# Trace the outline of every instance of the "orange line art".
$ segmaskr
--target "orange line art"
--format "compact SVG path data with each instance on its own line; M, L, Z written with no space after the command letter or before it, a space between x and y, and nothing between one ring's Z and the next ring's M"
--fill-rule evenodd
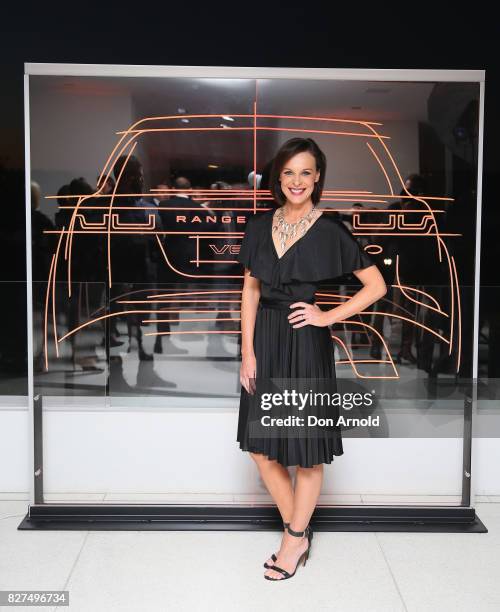
M162 294L148 295L147 298L175 297L180 296L197 295L212 294L216 293L231 294L238 293L236 294L241 294L243 290L202 290L198 291L190 291L174 293Z
M142 289L137 289L133 291L126 291L120 294L112 297L110 295L107 304L110 305L117 302L117 300L133 295L133 294L142 293L149 289L141 288ZM92 317L97 313L105 310L106 306L102 306L95 309L91 314ZM152 311L147 311L150 312Z
M157 235L157 240L162 253L165 260L170 269L174 271L178 274L185 277L194 278L220 278L218 279L227 278L243 278L243 275L195 275L182 272L173 266L170 262L164 250L160 240Z
M256 87L255 98L253 105L253 128L254 126L253 133L253 200L254 214L256 213L257 207L256 201L257 175L256 177L257 171L257 115L257 79L254 87Z
M200 263L215 264L235 264L239 263L238 260L208 260L196 259L194 260L189 260L189 263L196 263L198 266Z
M430 300L437 304L437 308L435 310L444 316L448 318L450 316L445 311L441 310L439 304L435 298L430 294L422 290L417 289L414 287L398 284L400 285L393 284L392 287L397 288L401 290L404 288L405 290L424 295ZM432 307L424 303L418 302L416 303L422 304L428 308L433 309ZM407 296L410 300L409 296Z
M111 257L110 245L111 239L111 212L115 195L123 173L134 150L136 146L137 142L133 144L133 145L129 152L125 161L120 170L119 176L117 178L110 201L109 206L109 213L107 235L107 249L108 271L108 285L111 289L112 284Z
M186 323L197 322L220 321L240 321L240 318L234 318L230 317L226 318L219 318L216 317L212 318L191 318L183 320L177 319L150 319L142 320L142 323L148 324L149 323L161 323L171 322Z
M134 139L145 133L165 133L188 132L218 132L222 133L241 132L248 132L253 130L264 131L293 132L327 134L341 136L347 136L364 138L391 139L387 136L384 136L352 132L347 132L331 130L316 130L305 128L286 128L266 126L256 126L254 127L231 127L227 128L217 127L195 127L163 128L150 128L143 130L121 131L115 132L119 135L133 134Z
M118 214L113 213L112 216L112 229L128 228L132 229L153 230L155 229L155 214L148 214L148 222L144 224L138 223L132 223L120 222L118 219Z
M363 120L355 120L342 118L303 116L288 115L260 114L259 118L274 118L283 119L306 120L352 124L362 125L367 127L373 125L382 126L383 124L379 122L374 122ZM147 122L154 121L173 120L185 118L224 118L225 114L177 114L179 115L158 116L148 117L138 120L127 129L125 133L130 133L134 132L136 127ZM231 117L246 118L252 118L252 114L232 114ZM118 134L123 132L116 132Z
M307 116L281 115L267 114L258 114L259 118L289 119L300 120L325 121L329 122L348 123L353 123L361 125L374 125L381 126L384 124L377 122L372 122L361 120L355 120L340 118L319 117Z
M184 207L162 206L141 206L141 210L153 210L190 211L207 212L209 213L213 211L230 211L253 212L253 208L249 207L228 207L224 206L212 207L204 211L197 207ZM107 210L108 207L104 205L100 206L96 205L94 206L87 206L85 210ZM112 210L130 210L131 206L114 206ZM59 206L58 209L73 209L76 207L68 205L69 206ZM258 209L263 212L270 210L270 208L263 208ZM378 208L378 212L382 212L384 211ZM253 198L245 198L245 200L250 200ZM226 199L224 198L218 198L217 200ZM240 201L241 197L236 200Z
M406 220L403 215L398 215L398 229L412 228L413 229L424 229L428 225L428 221L433 222L433 217L429 215L425 215L420 221L415 223L411 223ZM428 234L430 232L430 228L427 231Z
M374 150L368 142L366 144L375 158L380 167L381 168L384 175L390 191L392 196L394 195L392 184L382 163L380 159Z
M240 313L240 309L237 308L223 309L222 310L217 308L207 306L206 308L202 309L191 310L182 308L183 309L169 308L171 307L154 310L148 310L140 311L148 314L155 313L167 314L174 313L203 314L212 314L216 315L222 313Z
M400 289L403 295L409 300L417 304L427 308L447 317L449 316L440 308L439 304L435 298L426 292L409 287L401 285L399 275L399 253L396 256L396 265L395 269L396 277L396 283L398 283L393 286ZM414 292L423 294L436 305L435 307L420 301L413 298L407 293L405 289L413 290Z
M400 320L405 320L427 331L440 339L447 344L449 344L449 340L437 332L425 325L413 319L392 313L383 312L377 311L363 311L358 314L373 314L379 316L387 316L402 319Z
M369 244L364 247L364 250L370 254L375 255L380 254L383 250L383 249L380 245L376 244Z
M447 248L445 244L439 236L437 241L442 244L444 251L446 255L446 261L448 265L449 276L450 280L450 308L451 312L450 321L450 331L449 356L451 353L453 340L454 336L455 315L455 285L451 262L450 255ZM438 250L439 256L439 261L442 262L441 248ZM459 292L457 287L457 296L458 302L460 299Z
M74 229L74 225L76 221L76 214L81 204L86 200L94 197L100 193L103 188L105 183L103 182L101 186L99 187L97 192L89 196L78 196L79 198L70 220L65 247L65 260L67 260L68 294L71 298L71 260L72 246ZM113 153L109 156L106 167L113 154L117 149L119 145L123 140L123 137L113 150ZM120 155L130 143L126 143L122 148L118 155ZM100 183L105 170L99 175L98 184ZM106 181L109 177L111 172L111 168L106 176ZM116 193L116 185L113 193ZM109 239L108 241L108 248L109 246ZM132 138L128 141L131 142Z
M200 245L200 236L198 235L195 236L196 244L196 259L198 260L197 267L199 267L199 261L200 251L199 253ZM189 236L190 240L192 237L193 236Z
M52 305L53 323L54 343L55 341L56 356L58 359L59 355L57 333L56 304L56 283L57 267L59 259L59 252L63 234L61 234L58 241L54 261L54 265L52 275Z
M148 223L125 223L119 220L117 214L113 213L111 216L111 227L114 229L119 229L154 230L155 228L155 215L148 215ZM109 213L104 213L102 221L87 221L83 215L79 213L76 216L80 224L80 228L83 230L101 229L106 232L109 224ZM86 210L91 208L100 210L109 208L102 206L87 206ZM131 206L121 206L120 210L130 210ZM59 208L67 208L62 206Z
M376 232L370 231L370 235L375 236L377 235L382 236L413 236L425 238L429 238L448 237L457 237L462 236L462 234L456 233L448 233L444 232L434 233L429 233L424 234L412 232L391 232L390 234L381 232ZM357 236L364 236L365 234L361 232L352 232L352 235Z
M341 118L306 116L286 115L264 114L260 114L257 116L264 118L292 119L297 120L304 120L321 121L343 123L353 123L366 126L373 125L382 126L382 123L363 120L356 120ZM175 120L185 118L215 118L219 119L229 115L226 113L220 114L184 114L160 116L146 117L139 120L130 126L126 133L132 133L137 126L146 122L152 121ZM252 118L252 114L228 114L234 118ZM116 132L118 134L123 132Z
M316 293L316 295L327 297L332 297L341 298L342 301L337 302L333 301L318 301L315 303L326 305L340 305L347 302L352 296L345 296L337 294L332 294ZM393 309L393 313L395 308L396 308L400 311L411 315L411 312L405 308L400 304L396 304L393 300L389 300L383 296L382 300L388 303ZM362 314L361 312L357 314Z
M451 355L453 339L454 339L455 317L455 290L457 295L458 301L460 300L459 289L458 287L455 287L455 278L453 273L450 259L448 258L448 264L450 271L450 300L451 308L450 331L450 341L449 350L448 354ZM447 256L448 256L448 252L446 252Z
M357 377L365 379L376 379L381 378L386 379L399 378L399 374L392 359L390 352L384 339L380 333L376 329L369 325L367 325L379 338L383 345L389 360L373 360L374 363L390 364L396 376L365 376L360 373L355 364L359 362L358 360L354 360L346 345L341 338L332 333L331 336L343 349L348 358L348 363L351 365ZM365 326L365 324L360 322L346 320L337 322L339 323L348 323ZM338 364L342 364L344 362L339 360Z
M357 213L353 213L352 217L353 217L352 221L353 229L365 230L368 229L379 229L390 230L395 229L396 225L396 215L391 212L388 216L388 222L370 223L361 224L360 215Z
M104 228L106 227L106 220L108 216L107 214L103 214L103 221L91 222L86 220L83 214L77 213L76 218L78 219L79 223L81 229ZM58 208L66 208L66 207L60 207ZM73 207L67 207L68 209ZM101 208L106 208L104 207L98 207Z
M359 230L370 231L371 228L388 230L395 227L396 216L398 229L404 230L405 228L414 229L421 229L423 230L416 235L433 236L438 234L431 234L432 227L434 224L434 218L426 213L420 222L414 223L409 223L404 220L403 215L397 215L392 212L389 216L389 221L386 223L362 223L360 217L360 213L353 213L352 225L354 230ZM422 232L430 220L431 227L427 228L425 234ZM391 233L391 235L399 235L396 233Z
M214 211L247 211L258 212L253 207L243 207L213 206L200 209L200 207L162 206L150 205L152 206L140 206L144 210L196 211L199 213L206 213L210 214ZM321 202L356 202L385 204L388 200L374 197L366 198L362 198L358 196L348 197L345 196L341 197L334 197L322 196ZM241 196L233 197L220 194L220 196L208 197L192 197L192 201L198 201L205 202L212 201L216 202L220 201L237 202L253 201L253 196ZM96 205L92 206L87 206L85 210L104 210L108 208L106 205ZM141 194L128 194L116 194L116 198L125 197L140 197ZM59 205L58 209L75 209L79 205ZM364 213L373 212L380 213L386 210L378 208L374 210L368 209L363 211ZM273 201L273 197L269 196L259 196L259 200L266 201ZM113 210L129 210L130 206L123 207L113 206ZM394 211L389 211L394 213L403 212L424 212L421 210L416 210ZM257 210L263 212L271 208L262 207ZM152 197L148 194L142 194L145 197ZM86 196L86 198L92 198L95 196ZM103 197L109 198L109 194ZM352 209L341 209L345 211ZM102 196L96 196L97 199ZM434 211L437 212L445 212L443 211Z
M455 285L457 289L457 305L458 321L457 325L458 345L457 357L456 370L457 374L459 372L461 357L461 308L459 290L459 286L457 273L455 263L454 257L451 255L451 260L455 281Z
M320 117L305 117L282 115L261 115L257 113L258 93L256 81L255 97L251 114L230 116L248 119L248 126L229 129L253 131L253 162L254 174L253 189L224 190L224 196L211 190L194 189L190 191L194 200L208 202L204 210L210 213L220 211L258 212L256 205L257 197L262 200L272 200L270 190L257 190L257 130L272 131L321 133L344 136L356 136L364 138L366 145L384 173L390 194L376 194L362 190L325 190L323 201L351 204L354 200L384 205L384 208L363 210L361 214L386 212L389 216L386 223L366 223L366 217L361 221L359 209L349 208L353 213L353 225L357 231L353 232L355 236L367 234L375 236L393 235L398 236L416 236L436 239L439 262L444 263L442 254L446 255L450 277L451 305L451 326L450 337L448 341L438 333L406 316L400 314L376 312L363 312L356 316L374 314L404 319L428 331L449 344L450 354L452 349L455 310L460 319L460 298L456 265L443 240L445 236L455 237L462 234L439 233L436 221L436 215L445 211L431 211L428 201L445 201L454 202L453 198L437 197L418 197L410 194L404 185L402 177L395 160L385 143L390 137L381 134L373 127L382 125L381 123ZM90 206L85 208L101 209L105 211L101 222L87 222L84 216L79 210L87 200L92 198L111 197L101 193L104 184L103 179L110 176L117 158L128 149L127 162L137 144L137 140L140 135L149 132L166 132L173 131L192 132L210 132L217 128L163 128L143 129L153 121L157 126L162 117L142 118L123 132L117 132L120 137L108 158L99 176L97 192L92 195L69 196L77 205L59 207L73 210L69 227L59 231L45 233L59 233L58 249L53 257L53 265L49 274L49 282L52 288L52 314L54 322L54 337L58 356L58 343L55 312L55 299L58 252L62 239L66 236L64 255L68 262L68 292L71 297L71 258L74 234L87 233L100 234L106 231L108 251L108 281L110 287L112 283L110 241L111 234L122 235L137 233L155 235L166 266L180 276L186 278L211 278L216 279L233 278L242 279L243 275L191 274L182 272L172 264L167 254L168 248L161 243L159 235L176 235L196 240L196 260L186 258L185 263L194 263L198 266L203 264L232 263L237 264L236 260L216 260L200 259L200 241L207 238L241 238L243 231L231 233L225 232L158 232L154 231L155 215L148 215L148 224L132 223L120 223L117 211L131 207L119 207L119 198L128 194L116 194L116 185L108 206ZM363 128L367 132L326 130L318 129L286 128L257 125L258 120L267 117L286 119L302 119L355 125ZM410 301L433 310L446 317L450 316L442 310L437 300L431 295L423 291L401 284L399 276L399 256L396 261L397 278L397 287ZM124 303L187 304L201 300L172 299L180 295L186 297L190 293L148 295L148 300L126 300L114 298L108 302ZM419 210L408 209L397 211L386 208L387 202L385 198L402 200L411 199L421 204L424 208ZM386 168L386 163L368 140L376 140L389 160L398 180L392 181ZM209 203L223 200L229 204L233 201L252 201L252 207L211 207ZM135 194L147 198L153 192L166 195L187 191L171 189L156 189L144 194ZM193 207L159 207L151 206L151 210L162 208L171 210L205 212ZM209 309L209 303L240 303L240 300L203 299ZM406 222L405 215L410 212L420 214L418 222ZM373 254L382 252L381 245L371 244L364 248ZM147 314L159 312L188 312L184 310L172 310L163 308L159 310L147 310ZM404 195L394 195L393 185L397 186L399 179ZM173 121L190 116L185 114L163 117ZM220 119L223 115L191 115L195 117ZM460 359L460 321L457 330L459 346L457 369ZM99 318L124 315L125 310L118 313L108 313ZM320 304L334 304L343 303L344 296L339 296L340 302L324 301ZM205 309L191 312L207 313L208 312L218 313L222 311ZM366 326L365 322L348 320L348 323ZM419 296L425 296L431 305L415 298ZM400 312L410 314L407 310L401 307ZM48 369L48 351L46 351L46 366ZM324 210L338 211L333 206ZM48 334L48 319L44 332ZM457 307L455 308L455 293L457 293ZM50 285L46 293L50 297ZM214 252L216 257L223 251ZM240 312L234 309L227 312ZM271 209L263 207L262 211ZM58 196L47 196L55 199ZM225 333L223 330L214 333ZM116 184L120 182L121 174ZM143 207L146 211L150 207Z
M105 314L94 318L86 322L81 324L58 339L59 343L84 328L104 319L118 316L122 316L126 314L151 314L151 309L141 309L139 310L128 310ZM192 314L211 313L215 314L224 313L241 312L237 309L221 310L217 309L207 310L161 309L161 310L152 312L171 313L187 313Z
M203 232L194 235L192 231L152 231L147 233L155 236L164 235L185 235L190 234L189 238L217 237L213 231ZM393 232L389 233L369 231L371 236L415 236L423 238L437 238L438 234L432 234L430 233L424 234L412 232ZM95 230L86 230L88 231L75 230L70 234L105 234L105 231ZM440 232L439 236L444 237L455 237L462 236L462 234ZM122 231L116 230L110 234L132 234L138 232L133 230L126 230ZM234 232L218 232L219 237L231 237ZM45 230L44 234L60 234L61 230ZM366 234L362 232L351 232L353 236L365 236ZM243 231L238 233L240 238L244 233ZM62 233L68 234L69 229ZM196 274L196 277L200 278L202 277Z
M104 180L99 190L100 191L111 174L113 170L114 164L119 157L124 154L124 152L132 143L135 139L135 136L133 134L126 140L129 135L126 131L115 146L112 152L109 156L102 171L97 184L101 183L102 178L111 160L116 153L115 161L111 164ZM121 146L121 149L118 148Z
M410 193L406 187L405 183L401 175L398 167L392 155L377 131L370 126L366 126L379 138L377 138L385 151L388 157L391 162L394 169L397 174L400 184L402 188L407 195L407 197L420 201L427 207L432 215L432 210L428 207L427 202L421 198Z
M233 300L217 299L209 300L205 299L201 300L192 299L184 300L186 299L162 300L154 300L120 300L116 303L122 303L129 304L134 303L138 304L145 303L241 303L241 300Z
M325 195L335 195L344 196L346 202L361 198L364 202L368 196L371 198L382 198L399 200L408 199L419 199L412 195L374 194L373 192L352 190L332 190L324 189L322 193ZM87 198L91 197L92 199L109 198L109 194L102 194L97 191L93 194L89 195L85 194L65 195L46 195L43 199L54 200L62 200L66 199L73 200L79 198ZM254 193L252 189L242 190L234 193L229 189L220 190L221 194L228 194L237 200L236 195L250 196ZM125 193L117 194L117 197L139 197L146 198L151 196L151 189L149 192L133 193ZM426 195L424 199L435 201L446 201L453 202L455 198L436 196L430 196ZM271 197L270 190L257 190L260 199L265 199L266 196ZM182 189L184 190L174 190L181 193L190 192L194 194L203 194L203 190ZM392 211L394 212L426 212L421 209L410 211L409 209L399 210ZM380 210L375 210L365 209L363 213L380 212ZM214 195L214 190L207 190L209 194ZM166 209L170 208L174 210L179 208L166 206ZM158 206L151 206L152 209L158 209ZM221 199L219 196L214 199Z
M146 336L169 335L180 334L241 334L241 331L223 331L201 330L191 331L178 331L146 332L143 334Z
M243 207L216 206L211 208L209 213L203 219L208 222L211 217L217 217L216 212L219 211L224 212L235 211L243 213L246 212L253 212L253 208ZM407 209L401 211L390 209L378 208L376 209L369 209L363 210L363 215L370 213L389 213L396 216L408 213L424 213L427 211ZM190 211L207 212L195 207L166 207L158 206L152 207L140 206L144 210L158 210L185 211ZM329 207L321 207L325 212L329 212L341 210L343 212L356 212L360 209L354 208L349 208L341 209ZM84 210L107 210L107 206L87 206ZM112 210L130 210L130 206L114 206ZM63 210L72 210L76 206L59 206L58 209ZM335 201L342 202L348 200L332 199L322 199L322 202L329 201ZM272 209L268 207L261 207L258 212L265 212ZM443 213L446 211L440 210L434 210L433 213ZM103 214L103 218L107 218L107 214ZM382 202L382 200L371 201L373 202ZM89 226L95 224L86 222ZM246 198L247 201L252 198ZM99 221L99 226L102 225Z
M439 334L426 326L410 317L406 317L392 313L377 311L363 310L357 314L359 315L368 314L374 314L378 315L383 314L391 317L395 317L399 319L403 319L427 330L442 339L448 344L449 341ZM341 298L340 302L315 301L318 304L332 304L336 305L341 304L345 304L353 296L344 296L339 294L315 292L317 293L315 295L322 297L330 297ZM410 312L398 304L397 307L402 311L410 314ZM391 285L394 287L399 289L401 285ZM397 306L392 302L391 302L393 306ZM385 297L383 301L387 301ZM441 314L447 315L444 312ZM345 320L350 321L350 318Z
M48 311L49 295L51 287L51 282L53 270L55 255L53 253L49 271L49 275L46 292L45 301L44 324L44 342L45 364L45 370L48 371Z
M148 193L139 194L142 196L146 196L150 193L167 194L187 193L188 192L200 194L205 194L209 195L214 193L214 189L198 189L188 188L184 189L172 188L151 188ZM372 193L371 191L363 190L328 190L324 189L323 193L335 194L364 195L368 195ZM253 193L253 189L234 189L228 188L223 190L224 192L232 195ZM256 189L256 193L271 195L270 189ZM59 196L65 198L76 197L74 196ZM48 198L57 198L57 196L45 196ZM99 197L106 197L104 194Z
M70 222L70 233L67 240L65 254L66 259L69 254L68 269L68 290L71 295L71 254L76 210L85 199L93 198L100 193L104 186L105 181L103 181L97 192L78 201L77 205ZM121 155L132 142L133 138L132 136L122 147L118 153L117 158ZM113 150L106 163L106 168L115 151L117 151L119 146L126 137L122 137ZM109 210L111 213L111 208L116 192L117 185L119 182L119 178L115 185L111 199ZM137 143L135 143L127 156L127 163L129 158ZM98 179L98 185L100 183L105 170L104 168ZM108 172L105 179L106 181L108 179L112 170L112 166ZM108 235L108 250L110 249L110 241ZM108 265L109 270L108 274L111 275L111 270ZM108 228L109 226L109 218L108 220ZM69 242L69 250L68 247L68 240Z

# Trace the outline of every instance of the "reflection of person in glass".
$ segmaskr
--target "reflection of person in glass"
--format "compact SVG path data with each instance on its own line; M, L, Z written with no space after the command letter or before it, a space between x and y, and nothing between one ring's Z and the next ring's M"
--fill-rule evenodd
M251 217L248 222L238 258L245 268L241 308L242 360L240 373L241 391L237 439L242 450L248 451L258 467L262 479L277 505L284 524L284 530L280 550L265 562L265 579L280 580L291 577L300 563L306 563L312 538L309 522L321 490L324 463L331 463L334 456L343 454L341 435L338 427L322 436L311 439L300 437L287 438L276 436L263 439L249 435L249 401L255 390L255 380L274 378L312 378L335 379L335 365L329 325L357 314L386 293L386 285L378 269L341 222L318 207L325 179L326 161L324 154L312 139L293 138L283 144L274 159L271 175L270 188L278 207ZM353 272L364 286L347 301L327 312L314 303L314 295L320 281L332 279ZM296 466L297 470L293 489L287 466Z

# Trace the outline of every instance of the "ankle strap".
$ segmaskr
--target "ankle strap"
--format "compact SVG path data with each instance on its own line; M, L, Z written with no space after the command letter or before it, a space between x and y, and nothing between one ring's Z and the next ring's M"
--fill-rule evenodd
M306 527L304 531L301 532L295 531L290 527L290 524L288 524L287 530L290 535L297 537L302 537L309 534L309 526Z

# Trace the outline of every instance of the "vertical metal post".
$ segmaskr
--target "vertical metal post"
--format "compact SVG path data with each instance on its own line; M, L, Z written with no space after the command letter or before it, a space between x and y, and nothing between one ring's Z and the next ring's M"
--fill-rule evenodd
M33 408L34 447L34 504L40 504L44 503L43 483L43 411L42 396L38 394L34 397Z
M473 399L472 395L474 386L473 383L464 395L464 419L463 442L462 478L462 495L461 506L471 506L471 473L472 457L471 453L472 449L472 417Z
M472 471L477 452L477 446L473 438L474 424L477 414L478 368L479 338L480 278L481 238L482 192L483 162L484 120L484 106L485 86L484 75L479 83L480 91L479 108L478 143L477 170L476 232L474 282L474 304L473 327L473 338L472 385L470 397L470 403L471 421L469 434L469 452L470 458L469 471L470 475L468 488L469 492L469 505L475 505L475 492L474 481L472 477ZM466 432L464 428L464 437Z
M26 247L26 277L27 353L28 385L28 404L30 436L32 442L29 446L28 452L30 456L30 476L29 480L30 492L30 503L35 503L35 480L32 476L31 467L35 465L34 456L35 423L33 398L34 392L33 349L33 307L32 284L32 240L31 217L31 175L30 152L30 110L29 87L29 74L27 74L25 63L24 86L24 134L25 156L25 203Z

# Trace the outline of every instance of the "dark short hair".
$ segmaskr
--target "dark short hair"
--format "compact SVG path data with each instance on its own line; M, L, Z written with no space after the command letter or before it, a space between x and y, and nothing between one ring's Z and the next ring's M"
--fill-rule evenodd
M123 174L125 176L132 174L139 169L142 168L142 164L136 156L132 155L128 156L129 155L121 155L116 161L114 165L113 170L114 177L117 181L123 166L126 164Z
M297 137L290 139L283 144L278 151L273 160L270 175L270 190L276 202L281 206L285 204L286 198L281 189L279 178L282 169L287 162L298 153L307 152L311 153L315 159L316 164L316 168L320 173L319 179L315 184L311 197L313 204L317 204L320 202L324 184L326 171L326 157L314 140L310 138L301 138Z
M90 185L84 177L77 177L72 180L69 185L69 190L71 195L79 196L82 195L91 195L95 192Z
M63 184L65 185L61 186L57 193L58 198L57 199L58 203L60 206L64 206L68 204L67 198L58 196L66 196L71 195L71 189L69 184Z
M178 176L180 177L175 178L174 183L175 188L180 189L190 189L191 187L191 183L188 178L187 178L183 176Z
M426 193L426 182L423 176L417 173L413 173L406 177L405 182L410 180L410 185L407 189L402 189L401 195L406 195L406 190L413 195L418 195Z

